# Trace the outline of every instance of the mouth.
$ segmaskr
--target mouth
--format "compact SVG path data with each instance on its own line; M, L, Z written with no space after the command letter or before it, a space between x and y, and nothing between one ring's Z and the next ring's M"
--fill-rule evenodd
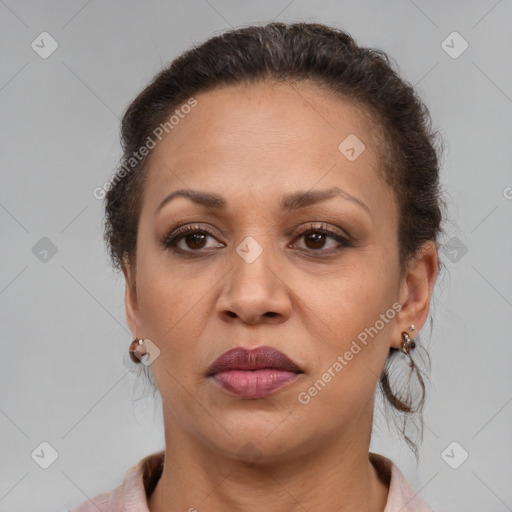
M270 347L263 346L251 350L241 347L234 348L222 354L208 369L206 376L211 379L223 390L233 396L246 399L253 399L262 398L274 393L295 381L304 372L299 366L283 353Z

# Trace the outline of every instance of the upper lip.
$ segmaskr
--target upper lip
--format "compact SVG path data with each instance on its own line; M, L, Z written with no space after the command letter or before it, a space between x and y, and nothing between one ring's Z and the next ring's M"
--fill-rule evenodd
M227 351L217 358L208 369L207 377L223 371L232 370L243 370L276 369L299 373L304 373L299 366L283 353L271 347L265 346L261 346L253 349L249 349L241 347L234 348Z

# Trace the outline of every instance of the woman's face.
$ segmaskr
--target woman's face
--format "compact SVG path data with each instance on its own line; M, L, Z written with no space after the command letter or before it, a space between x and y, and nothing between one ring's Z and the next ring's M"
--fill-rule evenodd
M259 457L283 457L304 453L339 439L364 439L369 436L374 392L390 347L400 347L400 333L415 321L418 329L423 321L406 308L397 313L410 296L407 281L399 272L397 223L398 213L393 192L380 175L379 152L374 138L377 129L359 109L311 83L233 86L195 95L197 103L156 146L150 160L138 228L136 268L127 273L126 313L135 336L150 339L160 352L151 367L163 401L166 427L173 435L197 441L219 453L236 457L251 449ZM297 364L302 373L273 375L284 384L279 388L265 387L263 378L232 373L231 389L220 386L218 377L207 376L210 365L225 351L238 347L252 348L262 346L277 349ZM208 194L209 203L184 194ZM196 234L183 234L183 228L195 230ZM184 191L168 201L169 193ZM170 241L178 226L180 237Z

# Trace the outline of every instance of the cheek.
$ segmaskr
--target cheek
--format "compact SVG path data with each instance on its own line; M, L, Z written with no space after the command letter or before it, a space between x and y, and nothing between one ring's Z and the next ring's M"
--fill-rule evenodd
M191 316L194 320L214 282L209 275L203 274L200 280L193 274L187 274L183 272L182 266L173 262L167 251L159 247L155 247L155 243L149 239L149 235L141 233L140 247L145 247L149 249L138 251L137 256L138 265L137 272L137 296L142 322L145 328L150 330L154 336L166 340L170 337L177 338L174 333L186 327L193 327L196 323L190 321Z
M393 305L396 301L396 286L394 273L389 272L390 265L381 258L383 265L378 265L379 258L372 258L372 264L350 265L350 271L337 273L336 277L325 281L322 287L311 288L308 296L308 306L320 320L322 334L315 345L315 349L319 364L315 369L313 378L329 382L330 393L338 396L349 394L360 397L371 391L389 352L390 336L396 314Z
M330 411L329 418L325 418L326 427L351 422L365 407L373 397L384 364L389 351L389 337L396 313L392 307L393 299L381 289L375 289L375 293L369 294L360 288L359 292L352 291L346 295L341 293L328 302L328 316L323 309L325 327L314 348L317 363L309 376L298 391L297 400L302 406L309 408L310 418L319 415L325 417L326 411Z
M197 376L194 372L197 366L199 348L195 342L200 336L206 322L208 306L206 293L209 287L195 286L192 280L183 278L168 269L164 269L153 266L140 273L140 287L138 297L142 325L144 326L144 336L150 338L158 347L160 351L159 357L153 362L151 369L158 389L166 406L173 415L183 421L188 417L197 414L197 405L190 398L190 390L194 388Z
M357 336L359 332L375 323L392 305L395 300L396 290L395 276L390 271L390 263L384 262L380 264L376 252L372 255L368 254L358 257L359 261L350 263L324 279L320 282L316 276L312 276L308 285L302 288L308 306L316 312L330 332L345 340Z
M141 260L137 277L139 282L137 293L144 336L149 338L160 348L160 355L151 368L159 391L165 398L166 405L175 411L194 410L187 390L196 389L202 381L209 347L208 324L211 320L215 306L214 299L215 285L219 280L219 272L211 272L191 273L173 269L169 259L165 261L159 256L144 255L145 260Z

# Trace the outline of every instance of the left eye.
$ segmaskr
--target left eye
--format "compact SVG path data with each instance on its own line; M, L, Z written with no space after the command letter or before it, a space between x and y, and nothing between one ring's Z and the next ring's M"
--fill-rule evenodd
M329 249L333 249L340 245L345 246L349 245L348 239L332 231L325 229L313 228L302 233L295 239L297 240L303 238L306 246L305 248L310 250ZM329 238L332 244L328 247L325 246Z

